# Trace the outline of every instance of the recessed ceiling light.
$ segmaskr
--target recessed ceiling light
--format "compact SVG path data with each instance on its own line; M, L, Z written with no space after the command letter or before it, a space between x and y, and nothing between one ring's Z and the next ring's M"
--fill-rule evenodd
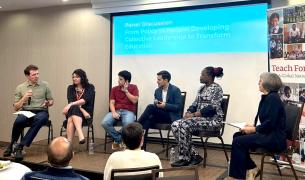
M70 0L62 0L62 2L68 2Z
M2 7L3 6L0 6L0 10Z

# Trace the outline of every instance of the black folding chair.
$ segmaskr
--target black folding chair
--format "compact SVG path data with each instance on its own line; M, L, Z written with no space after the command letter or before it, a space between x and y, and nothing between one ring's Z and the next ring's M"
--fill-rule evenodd
M222 123L221 129L216 131L197 131L191 134L194 136L197 136L201 140L204 151L204 158L203 167L206 167L207 151L207 143L209 138L213 138L214 137L218 138L221 142L225 155L227 161L229 161L229 158L225 148L224 143L222 136L224 132L225 124L225 123ZM221 104L222 109L224 114L223 121L224 122L226 121L227 112L230 98L230 95L228 94L223 94L223 98ZM205 141L203 141L203 138L205 138ZM192 138L195 139L197 138Z

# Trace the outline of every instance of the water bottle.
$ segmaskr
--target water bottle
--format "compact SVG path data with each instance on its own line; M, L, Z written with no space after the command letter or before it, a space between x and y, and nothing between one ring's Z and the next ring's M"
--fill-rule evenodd
M171 164L175 162L176 161L175 154L175 150L173 146L170 151L170 162Z
M91 138L89 145L89 155L93 155L94 153L94 143L92 139Z

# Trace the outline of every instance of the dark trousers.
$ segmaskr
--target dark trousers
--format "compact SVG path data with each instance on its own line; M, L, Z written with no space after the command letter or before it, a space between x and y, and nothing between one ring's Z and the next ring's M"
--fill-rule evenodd
M146 131L145 130L144 140L143 149L146 150L146 140L148 135L148 131L150 127L151 128L153 124L158 123L171 124L172 122L168 112L163 109L159 108L155 105L153 104L149 104L144 111L138 120L140 124L141 124Z
M237 179L246 179L246 173L248 169L252 169L256 167L255 163L253 161L250 156L250 149L254 149L260 147L256 143L258 140L257 134L252 134L246 135L240 132L238 132L233 135L233 140L232 147L230 164L229 175L230 176Z
M278 152L283 151L286 147L286 136L281 136L274 131L270 130L270 133L266 135L258 133L250 134L247 135L240 132L234 133L233 138L231 155L230 168L229 175L234 178L239 179L245 179L247 170L255 168L256 166L252 159L250 157L250 150L255 150L258 148L263 148L269 151L273 151Z
M149 104L144 111L138 120L139 122L143 127L143 129L144 129L148 130L153 124L158 123L162 123L167 124L167 123L171 124L172 122L170 118L169 113L163 109L159 108L153 104Z
M35 116L31 118L27 118L26 116L22 115L18 115L13 125L12 135L11 140L11 145L18 141L19 138L22 132L25 127L30 127L25 136L21 139L20 144L23 146L30 146L33 140L36 136L41 127L47 123L48 119L49 116L47 111L31 111L36 114Z

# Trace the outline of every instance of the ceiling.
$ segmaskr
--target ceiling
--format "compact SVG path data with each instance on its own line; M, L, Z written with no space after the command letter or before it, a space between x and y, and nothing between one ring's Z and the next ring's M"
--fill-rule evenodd
M69 0L66 2L61 1L63 0L0 0L0 6L3 8L0 8L0 12L3 11L8 11L26 9L30 9L46 7L55 6L67 5L76 4L91 3L91 0Z

